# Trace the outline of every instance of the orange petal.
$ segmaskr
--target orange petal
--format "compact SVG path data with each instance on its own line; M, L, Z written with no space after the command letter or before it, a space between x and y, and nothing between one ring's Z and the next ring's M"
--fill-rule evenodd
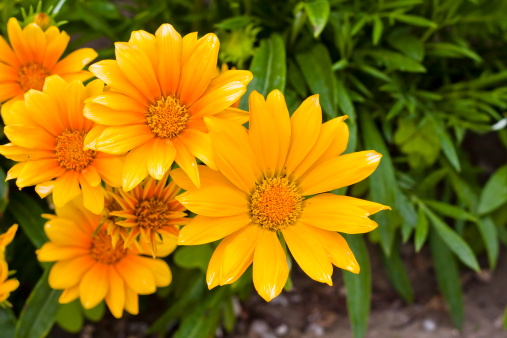
M107 294L109 285L108 280L108 270L106 265L100 263L96 263L90 270L85 273L80 283L80 289L79 287L81 303L85 309L90 309L96 306L104 299Z
M230 181L222 174L218 171L215 171L206 166L202 165L197 165L201 185L201 189L202 188L214 185L225 186L230 186L234 187ZM187 174L180 167L171 171L170 174L174 182L180 187L185 190L191 190L196 188L196 187Z
M95 148L100 151L113 154L123 154L144 144L146 144L155 137L148 126L144 124L137 124L133 125L129 125L109 127L103 131L96 141Z
M208 187L191 190L177 196L176 199L189 210L199 215L214 217L220 217L236 215L243 213L249 213L249 201L247 195L237 188L221 186L210 186Z
M205 164L214 170L218 170L215 163L213 158L212 151L211 141L209 135L198 130L192 129L187 128L177 136L178 139L188 150L192 155L199 159Z
M108 281L109 285L107 295L105 296L105 300L107 305L114 317L121 318L123 314L123 310L125 305L125 297L126 299L125 290L125 284L122 278L113 266L109 264L108 269Z
M37 259L42 262L50 262L70 259L82 256L89 254L89 248L71 245L65 246L58 245L52 242L46 242L37 252Z
M278 131L279 146L277 168L282 169L285 165L290 145L291 135L291 122L284 96L279 90L274 90L267 96L266 103L267 109L271 114Z
M245 213L243 213L238 215L226 217L210 217L199 215L195 217L186 225L181 229L178 240L178 244L183 245L196 245L208 243L218 240L233 233L246 226L250 223L250 217Z
M68 171L64 174L55 180L55 185L53 191L53 200L56 207L61 207L78 196L81 192L79 185L79 173L71 171Z
M126 283L126 285L136 293L141 294L150 294L156 292L156 287L155 278L153 274L150 269L136 260L131 258L133 254L127 254L123 259L116 264L116 268L118 272L123 278Z
M47 181L60 176L65 173L65 169L61 167L52 159L46 159L42 160L30 161L24 163L23 167L15 184L20 188L33 185ZM8 175L8 179L10 179L10 175ZM15 168L13 167L11 170Z
M124 162L123 157L112 156L110 157L100 156L100 154L94 159L93 166L96 168L104 182L113 187L120 187L122 184L122 173Z
M83 204L85 208L89 210L93 213L98 215L102 213L104 209L104 195L102 186L99 185L94 187L89 184L82 175L80 178L80 185L83 196Z
M50 271L48 281L52 289L63 289L76 286L81 281L83 276L97 262L87 255L65 260L56 262L52 267Z
M176 138L172 140L174 146L176 150L175 161L179 166L181 168L182 168L192 181L195 186L199 187L200 185L199 174L197 168L197 163L195 158L185 146L182 142Z
M99 124L115 126L118 126L134 124L146 124L146 117L141 113L137 111L123 111L117 110L101 104L90 102L89 101L84 108L83 112L85 117Z
M181 67L182 41L181 35L169 24L162 24L155 34L158 47L158 59L159 57L158 73L161 89L164 96L174 95L177 90L180 78Z
M188 112L193 118L197 118L207 116L211 116L224 110L229 107L243 95L246 90L246 86L242 83L238 81L231 82L225 83L220 87L216 87L211 90L206 90L200 98L189 108Z
M83 48L72 52L63 59L56 64L52 70L52 74L64 74L73 73L81 71L84 67L98 56L97 52L91 48Z
M152 144L151 142L145 144L130 151L126 157L125 162L123 168L123 189L126 191L130 191L140 183L148 174L147 165Z
M172 141L168 139L155 138L152 144L149 157L147 164L147 168L150 175L157 180L161 180L163 177L171 167L175 158L176 154L176 150L174 146Z

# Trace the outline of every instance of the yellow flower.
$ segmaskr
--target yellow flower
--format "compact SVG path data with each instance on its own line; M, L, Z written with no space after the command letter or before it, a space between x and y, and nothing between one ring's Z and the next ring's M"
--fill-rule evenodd
M213 77L215 78L216 77L230 70L229 69L229 67L227 63L222 63L221 67L220 68L217 66ZM240 100L241 102L241 97L240 97L230 106L233 108L239 108ZM232 66L230 69L231 70L236 70L236 67Z
M200 185L195 156L214 169L209 137L203 119L206 115L244 122L248 120L248 113L230 107L246 90L246 86L253 77L249 71L229 71L212 79L216 67L219 42L215 34L208 34L197 41L197 33L191 33L182 38L170 24L163 24L154 35L143 31L134 31L128 43L116 42L116 60L105 60L92 65L89 70L108 84L111 90L87 101L84 115L99 124L84 142L88 148L116 154L128 153L123 171L123 189L128 192L149 175L158 180L162 179L174 161L189 175L195 184Z
M11 243L14 237L18 227L17 224L12 225L5 234L0 235L0 304L6 302L11 292L17 289L19 285L19 281L15 279L7 279L9 275L8 265L5 259L4 253L7 245Z
M65 303L73 301L79 297L84 308L89 309L94 307L104 299L112 314L119 319L122 315L124 309L131 314L138 314L138 294L150 294L155 292L157 287L161 287L169 285L172 279L169 267L163 260L143 256L137 251L124 248L122 242L113 249L110 237L103 226L93 235L100 223L101 216L92 214L82 207L82 203L79 198L70 202L64 208L56 208L56 215L43 215L50 220L45 225L44 229L49 239L37 252L38 260L45 262L57 261L52 267L49 276L49 285L54 289L64 289L58 302Z
M206 118L218 172L200 165L201 187L196 189L179 168L171 172L172 179L187 192L176 197L188 209L198 215L180 230L179 245L196 245L223 239L215 251L208 266L207 281L209 288L234 283L253 261L253 284L263 298L269 301L279 294L286 282L289 271L285 252L279 240L282 235L293 257L305 273L315 280L331 285L332 265L358 273L359 266L343 237L336 232L363 233L373 230L378 225L367 216L388 207L379 204L350 197L336 195L324 192L353 184L369 176L378 166L381 155L372 150L340 155L347 147L348 129L343 121L347 116L337 118L322 124L322 112L317 95L307 98L290 118L283 94L276 90L270 93L266 101L255 91L249 96L250 118L250 129L214 118Z
M113 237L113 247L120 237L124 242L124 247L129 247L134 243L146 244L149 252L155 257L160 247L165 252L174 250L179 232L179 226L187 223L185 208L174 198L181 190L172 181L166 186L168 175L167 173L159 182L150 177L129 192L124 192L121 188L112 193L113 201L109 203L108 215L114 219L108 225L108 233Z
M8 34L10 45L0 35L0 103L11 99L2 106L2 116L6 124L10 122L9 108L12 103L23 98L23 94L31 89L42 90L46 77L57 73L66 81L79 80L84 81L90 79L93 75L81 69L98 56L92 48L85 48L74 51L60 61L60 59L66 48L70 39L69 35L55 26L51 26L45 31L35 23L29 24L22 30L16 18L10 18L7 25Z
M16 184L19 188L36 185L35 189L42 198L53 192L53 199L56 206L60 207L82 193L85 207L97 214L102 213L104 201L101 185L102 180L113 186L120 186L123 161L121 157L90 150L84 150L83 145L84 137L95 124L83 116L84 99L102 93L103 83L99 80L92 81L86 87L79 81L67 82L56 75L47 78L43 92L32 90L26 93L24 101L15 102L11 107L12 120L3 130L11 142L0 147L0 154L17 162L8 172L7 179L17 178Z

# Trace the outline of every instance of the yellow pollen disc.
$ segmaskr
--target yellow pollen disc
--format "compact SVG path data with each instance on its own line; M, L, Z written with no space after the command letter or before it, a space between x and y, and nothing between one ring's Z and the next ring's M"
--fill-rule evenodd
M276 231L282 230L288 226L294 224L301 212L303 199L299 191L294 182L285 177L277 177L264 179L262 183L257 185L251 197L251 205L252 220L267 230Z
M34 90L42 91L46 77L49 75L49 72L40 65L35 63L31 63L20 68L19 73L18 71L19 82L21 89L25 92L31 89L36 89Z
M105 264L113 264L117 262L123 258L126 254L126 249L124 249L123 240L120 238L114 249L112 245L112 240L105 230L100 230L93 236L90 251L91 257L98 262Z
M137 216L137 222L140 227L144 228L157 230L168 223L170 219L169 214L169 208L167 203L160 200L154 197L141 201L137 206L134 211L134 215Z
M179 99L170 96L160 99L154 104L150 106L146 115L147 123L153 133L161 138L172 138L179 134L182 130L186 128L186 124L190 117L188 113L185 105L181 105Z
M96 151L90 150L84 150L84 132L78 131L72 131L66 130L56 138L55 157L60 166L66 169L80 172L91 164L96 155Z

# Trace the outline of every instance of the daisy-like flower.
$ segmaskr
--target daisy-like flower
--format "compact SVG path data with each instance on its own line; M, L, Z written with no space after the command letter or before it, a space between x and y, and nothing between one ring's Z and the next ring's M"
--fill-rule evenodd
M6 126L4 131L11 143L0 146L0 154L12 160L19 162L10 169L6 179L17 179L16 183L19 188L36 185L35 189L42 199L52 192L55 205L60 207L82 193L85 207L97 214L102 213L104 202L101 180L114 187L121 185L121 174L123 159L116 155L106 154L92 150L85 150L83 143L86 135L94 125L93 121L89 120L83 116L84 99L100 94L103 89L103 82L99 80L92 81L85 87L78 79L69 83L55 75L47 78L43 91L31 90L25 94L25 100L16 102L10 108L12 120Z
M2 116L6 124L10 122L9 108L12 103L23 98L24 93L32 89L41 91L47 77L54 74L59 74L65 81L79 80L84 81L91 78L92 74L82 68L98 56L92 48L85 48L74 51L64 58L60 59L66 48L70 39L69 35L55 26L51 26L45 31L35 23L30 23L22 30L16 18L10 18L7 25L8 34L10 45L0 35L0 103L9 100L2 107Z
M217 67L214 74L214 78L230 70L236 70L236 66L235 68L234 66L229 69L229 67L227 63L222 63L221 67L219 69L218 65ZM241 97L240 97L230 106L233 108L239 108L240 100L241 102Z
M113 248L111 238L104 227L99 228L101 216L93 214L83 207L79 197L60 208L56 208L56 215L43 215L50 220L45 225L44 229L49 239L37 252L38 259L43 262L57 262L52 266L49 276L49 285L54 289L64 289L63 293L59 299L59 303L69 303L79 297L84 308L89 309L95 307L104 299L112 314L117 318L121 317L124 309L134 315L138 313L138 294L144 295L154 293L157 287L161 287L169 285L172 279L171 272L167 264L163 260L142 256L138 251L124 248L121 238L117 246Z
M371 231L378 225L367 216L388 207L375 203L350 197L334 195L326 192L356 183L369 176L378 166L381 155L372 150L340 155L347 148L348 128L343 121L346 117L339 117L322 124L322 112L317 95L307 98L290 118L283 94L276 90L270 93L266 101L259 93L253 92L249 97L250 129L214 118L206 118L218 172L200 165L201 187L196 189L179 168L171 172L172 179L187 192L176 197L187 209L198 215L180 230L179 245L196 245L223 239L215 250L208 267L207 280L209 288L234 283L253 261L253 284L263 298L269 301L279 294L286 282L289 270L285 251L279 240L282 236L295 260L306 274L315 280L332 285L332 265L358 273L359 266L345 240L338 232L355 234Z
M14 238L16 232L18 227L17 224L12 225L5 234L0 235L0 304L8 303L7 300L11 292L15 290L19 287L19 282L15 279L8 279L9 275L8 265L5 259L5 250L7 245L11 243Z
M175 198L181 189L172 182L166 185L168 173L159 182L150 177L130 191L125 193L121 188L111 193L113 200L109 203L110 207L108 211L109 217L114 219L108 225L108 233L113 237L113 246L117 245L117 241L121 238L124 243L124 247L130 247L134 243L145 244L153 256L157 256L158 248L162 247L164 251L170 249L174 250L179 232L179 226L187 223L185 209Z
M241 110L229 107L245 92L252 75L249 71L232 70L213 78L217 62L219 42L215 34L208 34L198 40L195 32L182 37L170 24L164 24L153 35L144 31L134 31L128 43L119 42L115 44L116 60L103 60L91 66L90 70L107 84L112 90L87 101L84 115L99 124L87 138L85 143L88 148L114 154L128 153L123 171L123 190L129 191L139 184L148 174L159 181L169 169L174 161L189 175L195 184L199 185L196 157L212 168L217 168L211 156L211 145L203 118L209 116L246 123L249 114Z

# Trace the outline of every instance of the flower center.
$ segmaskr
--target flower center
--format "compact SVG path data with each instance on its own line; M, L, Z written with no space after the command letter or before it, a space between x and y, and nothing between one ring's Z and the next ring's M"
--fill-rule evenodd
M105 230L100 230L93 236L90 251L92 258L98 262L105 264L113 264L119 261L125 256L127 252L124 248L123 240L120 238L116 244L116 245L113 249L111 236L107 234Z
M169 96L159 100L154 104L150 105L148 112L145 116L146 116L148 126L150 127L152 132L161 138L172 138L179 134L182 130L186 128L186 124L190 117L188 113L185 105L181 105L179 99Z
M294 182L285 177L277 177L273 178L265 178L261 184L257 184L255 190L251 196L251 205L252 220L267 230L276 231L282 230L288 226L294 224L301 213L303 198L300 193Z
M54 156L59 165L66 169L80 172L91 164L96 155L96 151L90 150L84 150L84 132L80 131L72 131L66 130L56 138L55 156Z
M137 216L137 222L139 226L143 228L147 228L156 230L167 224L170 221L169 208L168 204L154 197L141 201L137 206L134 211L134 215Z
M49 75L49 72L40 65L35 63L31 63L20 68L18 73L19 81L21 89L25 92L31 89L36 89L34 90L42 91L46 77Z

